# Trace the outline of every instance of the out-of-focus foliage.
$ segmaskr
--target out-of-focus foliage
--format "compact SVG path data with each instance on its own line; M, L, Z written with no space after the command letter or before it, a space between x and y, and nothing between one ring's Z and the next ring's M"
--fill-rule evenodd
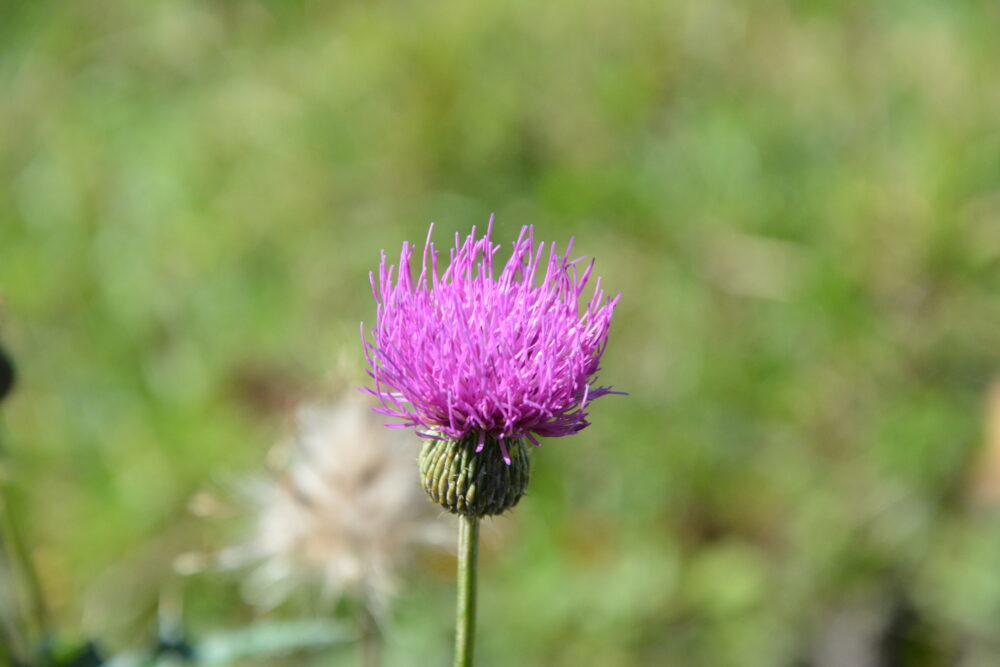
M801 658L832 666L830 653L865 639L929 664L1000 662L1000 520L983 500L971 507L969 480L983 445L982 400L1000 361L1000 8L986 0L861 2L581 1L474 3L452 0L53 2L0 2L0 331L19 364L20 386L4 407L24 525L61 628L121 649L145 642L161 586L184 586L187 626L204 633L249 622L235 581L205 575L178 583L170 565L176 554L226 542L185 508L198 489L259 470L291 399L322 392L339 355L360 355L358 321L374 318L367 277L382 247L395 253L404 238L418 242L436 219L439 243L496 213L499 240L530 221L545 240L576 236L579 251L596 257L607 288L624 292L601 378L630 393L594 404L592 428L537 450L530 493L484 551L479 643L482 665L788 665ZM386 633L386 665L444 665L450 650L452 563L444 556L413 575Z

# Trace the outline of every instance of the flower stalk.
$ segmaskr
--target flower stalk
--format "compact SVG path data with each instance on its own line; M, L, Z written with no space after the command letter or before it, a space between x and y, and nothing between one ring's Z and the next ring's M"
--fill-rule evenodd
M479 518L475 516L463 515L459 517L460 524L458 542L456 624L455 667L472 667L473 662L475 638L479 532Z
M369 609L366 607L359 612L360 616L359 622L360 626L359 647L362 667L381 667L380 632L378 622Z

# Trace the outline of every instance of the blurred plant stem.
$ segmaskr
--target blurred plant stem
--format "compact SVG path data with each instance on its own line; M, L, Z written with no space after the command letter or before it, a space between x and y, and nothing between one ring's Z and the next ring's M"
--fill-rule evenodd
M22 630L23 617L18 600L15 576L9 556L10 547L2 532L0 532L0 664L18 666L27 664L31 654ZM0 512L6 513L6 507L0 507Z
M473 663L476 610L477 565L479 534L479 518L461 515L459 519L458 555L457 574L457 597L455 667L471 667Z
M4 423L0 419L0 632L3 640L0 649L0 656L13 665L31 664L35 655L34 647L42 647L47 639L49 626L47 610L44 605L39 581L15 518L17 507L10 481L13 476L11 462L4 445L5 435Z
M379 667L381 663L380 654L380 633L377 620L365 604L360 613L360 631L359 635L361 662L362 667Z

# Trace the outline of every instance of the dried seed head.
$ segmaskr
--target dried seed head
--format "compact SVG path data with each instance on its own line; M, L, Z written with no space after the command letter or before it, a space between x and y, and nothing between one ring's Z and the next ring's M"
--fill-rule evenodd
M277 446L272 478L258 482L248 489L255 526L248 539L219 553L218 564L227 568L252 566L243 590L251 603L263 608L275 607L298 589L321 592L330 601L346 593L360 600L375 616L382 616L399 583L397 574L420 545L442 545L451 542L452 532L422 500L413 476L413 458L405 434L384 429L359 395L353 392L331 405L304 407L297 414L295 437Z

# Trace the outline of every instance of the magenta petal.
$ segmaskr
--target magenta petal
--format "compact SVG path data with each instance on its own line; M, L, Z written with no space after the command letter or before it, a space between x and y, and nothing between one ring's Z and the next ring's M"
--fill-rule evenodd
M612 316L620 295L609 300L596 278L590 295L583 294L592 276L593 261L578 271L579 258L572 259L572 241L557 253L556 245L535 241L533 227L523 226L502 269L494 270L494 260L501 246L492 242L493 216L483 236L477 239L475 229L463 240L457 234L447 267L439 273L438 253L431 239L432 226L425 241L415 281L411 263L416 247L404 242L397 264L389 264L384 251L377 274L371 272L372 291L377 305L375 325L361 334L366 363L374 387L362 389L380 400L379 412L400 419L402 427L415 426L423 437L458 439L478 431L477 452L484 448L486 433L498 437L505 459L509 459L503 438L524 437L537 446L536 436L557 437L573 434L588 426L586 410L594 400L613 392L610 387L592 388L607 341Z
M502 436L498 438L498 443L500 447L503 459L507 465L511 465L511 460L506 444Z

